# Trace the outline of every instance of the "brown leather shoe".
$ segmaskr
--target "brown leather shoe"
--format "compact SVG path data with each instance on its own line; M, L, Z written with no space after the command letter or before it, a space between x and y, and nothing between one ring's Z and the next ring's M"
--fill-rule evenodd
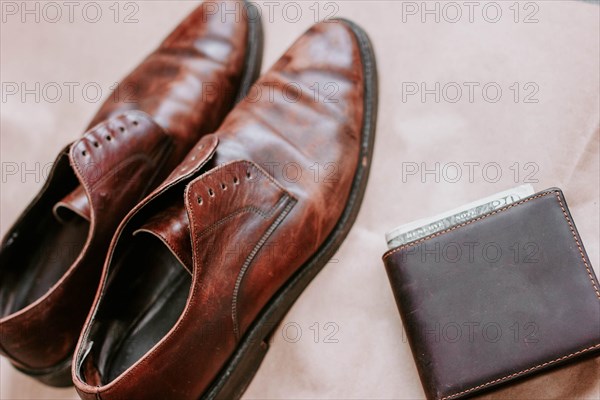
M243 98L260 71L262 37L259 17L242 9L246 6L242 1L230 1L226 6L217 2L206 2L190 14L161 45L120 84L136 97L114 103L113 96L102 106L89 131L80 139L66 147L59 155L44 187L3 239L0 255L0 351L20 370L50 385L61 386L72 384L70 367L73 351L97 289L110 241L119 223L130 210L177 166L202 135L215 131L238 99ZM223 14L224 7L237 10L237 15Z
M236 398L242 395L268 349L268 337L307 284L327 262L347 234L357 214L365 188L372 155L377 105L376 64L366 33L349 21L337 20L317 24L304 34L251 90L247 98L235 107L216 134L205 136L169 178L129 214L119 228L105 265L101 287L79 342L74 359L73 378L82 399L160 399Z

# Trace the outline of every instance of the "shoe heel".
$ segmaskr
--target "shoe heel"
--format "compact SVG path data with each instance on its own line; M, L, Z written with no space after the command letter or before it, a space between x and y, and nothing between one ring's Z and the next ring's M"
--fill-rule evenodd
M71 357L68 360L56 366L47 369L39 370L29 370L13 365L17 370L33 378L46 385L56 387L68 387L73 386L73 383L71 373Z

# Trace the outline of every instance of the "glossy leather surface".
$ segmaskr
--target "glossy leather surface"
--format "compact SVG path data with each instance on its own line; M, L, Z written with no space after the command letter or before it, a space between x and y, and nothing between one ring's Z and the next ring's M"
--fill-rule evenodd
M429 399L452 399L470 396L480 391L598 350L600 346L600 292L598 283L561 191L552 188L483 217L389 252L383 257L424 389Z
M110 399L155 397L162 398L197 399L203 394L225 364L257 315L279 289L325 242L351 199L349 195L359 164L368 162L361 148L365 106L363 64L358 40L350 26L341 20L317 24L304 34L256 84L246 99L236 106L216 133L202 139L180 167L159 188L132 211L121 226L118 238L111 248L104 272L103 284L79 344L75 359L74 380L80 396L85 399ZM120 350L108 343L121 333L123 341L145 327L144 316L134 316L141 308L136 300L119 301L123 293L120 282L129 280L140 267L131 252L140 251L134 233L140 229L153 234L149 237L158 238L190 279L179 287L187 301L178 308L178 317L166 334L155 337L154 345L117 374L110 373L115 367L107 360L118 358ZM327 92L320 91L321 101L316 101L311 87L328 85L337 88L335 95L324 101ZM132 322L126 334L115 325L123 314L122 307L131 311L124 318ZM169 313L152 303L152 313ZM146 286L158 283L156 279L148 277ZM314 176L315 163L321 168L320 175ZM157 270L160 266L145 266Z
M2 243L0 278L0 352L21 369L34 372L50 369L70 358L97 288L103 262L114 232L124 216L171 172L200 137L215 130L233 106L237 96L241 96L260 67L260 59L249 60L248 49L260 46L260 37L249 37L249 22L241 11L244 2L228 0L227 5L239 8L239 18L221 18L222 3L209 1L194 10L153 53L122 81L120 90L110 96L94 118L87 133L61 152L45 186L8 232Z

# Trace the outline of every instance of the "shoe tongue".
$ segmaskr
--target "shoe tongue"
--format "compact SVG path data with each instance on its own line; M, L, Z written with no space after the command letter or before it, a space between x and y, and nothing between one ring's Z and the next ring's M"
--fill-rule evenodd
M190 274L193 274L193 259L191 237L187 210L182 197L178 195L170 199L167 207L161 207L161 211L152 216L138 229L134 231L132 235L151 235L160 240ZM169 176L156 191L137 207L142 207L157 196L164 195L170 188L175 187L201 173L205 165L214 155L219 140L215 135L211 134L203 137L180 164Z
M72 143L69 150L70 163L79 182L77 187L53 206L53 213L58 222L67 223L75 217L83 218L89 222L93 213L99 210L106 210L102 217L117 220L136 204L140 197L151 188L155 181L159 183L162 169L172 145L172 138L148 115L139 111L129 111L109 118L90 129L79 139Z
M55 204L53 211L54 216L62 223L66 223L76 215L83 218L89 222L91 213L88 199L83 186L79 185L78 187L60 201Z
M154 236L160 240L179 261L186 270L191 274L193 270L193 264L191 242L188 217L184 204L177 202L152 217L140 228L132 234L135 235L146 233Z

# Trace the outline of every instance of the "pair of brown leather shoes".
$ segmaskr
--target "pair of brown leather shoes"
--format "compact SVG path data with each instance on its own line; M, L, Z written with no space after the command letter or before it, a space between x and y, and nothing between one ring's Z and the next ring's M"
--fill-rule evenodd
M360 27L341 19L315 24L250 88L260 69L262 43L261 26L256 10L241 1L235 1L237 15L214 12L224 5L208 1L195 10L122 84L136 87L136 103L104 103L87 134L62 150L44 187L6 235L0 253L0 351L20 370L54 386L74 384L82 399L168 399L237 398L243 393L268 349L268 336L307 284L327 262L347 234L357 214L366 185L372 154L377 106L376 64L369 40Z

